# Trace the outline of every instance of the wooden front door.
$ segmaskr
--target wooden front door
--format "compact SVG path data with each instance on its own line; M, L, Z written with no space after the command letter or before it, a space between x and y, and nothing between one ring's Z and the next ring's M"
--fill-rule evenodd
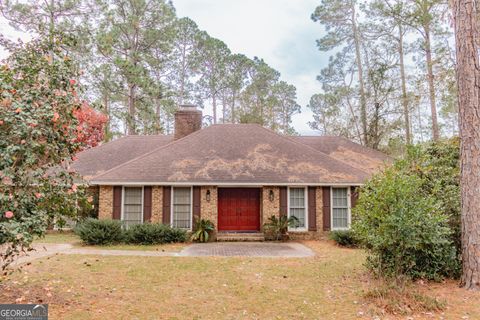
M260 189L256 188L218 188L218 231L259 231L260 227Z

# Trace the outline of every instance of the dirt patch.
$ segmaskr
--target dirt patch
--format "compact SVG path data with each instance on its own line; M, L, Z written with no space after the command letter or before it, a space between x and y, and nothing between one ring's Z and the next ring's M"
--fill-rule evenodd
M7 304L49 304L62 305L66 306L75 304L75 300L73 298L73 294L67 292L60 294L56 293L52 286L48 285L43 286L38 284L30 284L26 282L12 281L10 282L6 282L0 283L0 303Z

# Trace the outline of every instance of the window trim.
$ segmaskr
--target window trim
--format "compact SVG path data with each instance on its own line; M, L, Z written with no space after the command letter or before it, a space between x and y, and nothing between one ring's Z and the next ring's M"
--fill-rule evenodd
M123 225L124 217L124 208L125 192L125 188L136 188L136 186L122 186L122 190L121 209L121 217L120 222L121 220ZM144 222L144 186L141 186L142 190L141 201L141 223L139 224L143 224Z
M181 229L189 231L193 230L193 186L171 186L170 205L170 226L173 227L174 218L173 214L174 206L174 188L190 188L190 228L181 228Z
M308 231L309 222L308 219L309 214L308 213L308 187L300 186L289 186L287 189L287 217L290 218L290 190L291 188L296 189L303 189L304 191L304 197L305 217L305 225L304 227L294 228L288 227L288 231L291 232L304 232Z
M341 231L350 230L351 226L351 187L330 187L330 222L331 230L334 231ZM342 228L334 227L333 222L333 208L334 210L333 201L333 189L347 189L347 226L346 228Z

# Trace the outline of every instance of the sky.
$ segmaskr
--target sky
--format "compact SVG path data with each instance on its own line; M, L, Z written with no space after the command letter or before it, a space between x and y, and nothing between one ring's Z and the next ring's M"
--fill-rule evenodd
M257 56L281 73L281 79L297 87L297 102L302 106L302 112L293 117L293 126L301 135L313 135L318 134L309 128L308 122L313 120L313 116L307 106L312 95L321 92L321 85L315 78L328 61L328 54L318 51L315 41L322 36L322 27L310 19L310 15L318 4L320 0L172 0L179 17L188 16L196 22L200 29L207 31L210 35L224 41L233 53L241 53L251 58ZM2 33L13 39L17 38L21 35L11 29L1 17L0 19L0 29ZM6 54L0 50L0 58ZM206 113L212 112L206 109Z

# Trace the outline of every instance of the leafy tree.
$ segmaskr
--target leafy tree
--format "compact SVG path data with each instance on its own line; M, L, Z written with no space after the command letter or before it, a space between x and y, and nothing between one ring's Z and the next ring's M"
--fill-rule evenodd
M78 68L62 48L63 44L60 37L56 37L52 45L52 39L35 41L18 47L0 68L0 210L1 214L0 221L1 266L4 270L19 253L29 248L34 237L43 235L48 223L65 215L75 215L77 202L83 193L74 182L74 174L69 168L69 164L76 153L86 146L84 139L78 140L78 120L75 114L86 103L78 97Z
M104 135L105 133L104 128L108 118L105 114L99 112L92 108L88 104L84 103L81 107L73 111L74 115L78 122L77 129L76 137L76 141L80 143L85 147L93 147L97 146L100 142L104 140Z
M421 278L437 280L446 277L458 275L459 264L456 253L455 247L450 240L451 231L447 223L447 216L440 211L433 197L422 192L422 178L415 175L407 175L393 168L389 168L379 175L375 177L363 187L354 213L353 231L366 248L368 253L367 264L375 273L388 277L408 277L414 279Z
M213 123L217 124L217 108L218 100L221 91L225 88L226 84L225 78L226 74L226 64L230 51L226 44L220 40L211 37L205 32L201 32L199 35L199 47L197 60L198 65L197 65L200 76L198 83L198 87L201 91L205 99L210 99L213 110Z
M370 253L370 265L375 271L387 273L391 275L406 275L414 278L418 277L435 278L443 276L458 276L460 268L458 256L461 247L460 234L459 139L435 142L409 147L404 158L396 161L393 167L378 175L368 182L362 190L358 204L354 211L354 229L367 247Z
M112 69L121 80L122 88L121 99L126 101L127 109L124 114L128 129L128 134L137 134L137 127L141 122L136 111L143 106L144 115L151 115L152 101L161 97L162 86L152 79L149 65L154 65L157 69L159 63L161 63L158 50L164 52L164 47L170 45L169 41L175 16L173 6L165 1L153 1L137 0L133 1L121 0L99 1L98 9L101 13L102 17L97 33L98 50L113 68Z
M322 0L321 4L315 10L311 17L313 21L318 21L325 26L327 33L324 37L317 41L318 48L322 51L328 51L338 47L346 47L349 49L342 52L345 53L353 51L355 55L356 72L359 86L358 90L360 98L360 119L362 131L362 141L365 145L369 145L367 130L367 106L362 55L362 38L357 19L357 0L351 0L346 1L338 0Z

